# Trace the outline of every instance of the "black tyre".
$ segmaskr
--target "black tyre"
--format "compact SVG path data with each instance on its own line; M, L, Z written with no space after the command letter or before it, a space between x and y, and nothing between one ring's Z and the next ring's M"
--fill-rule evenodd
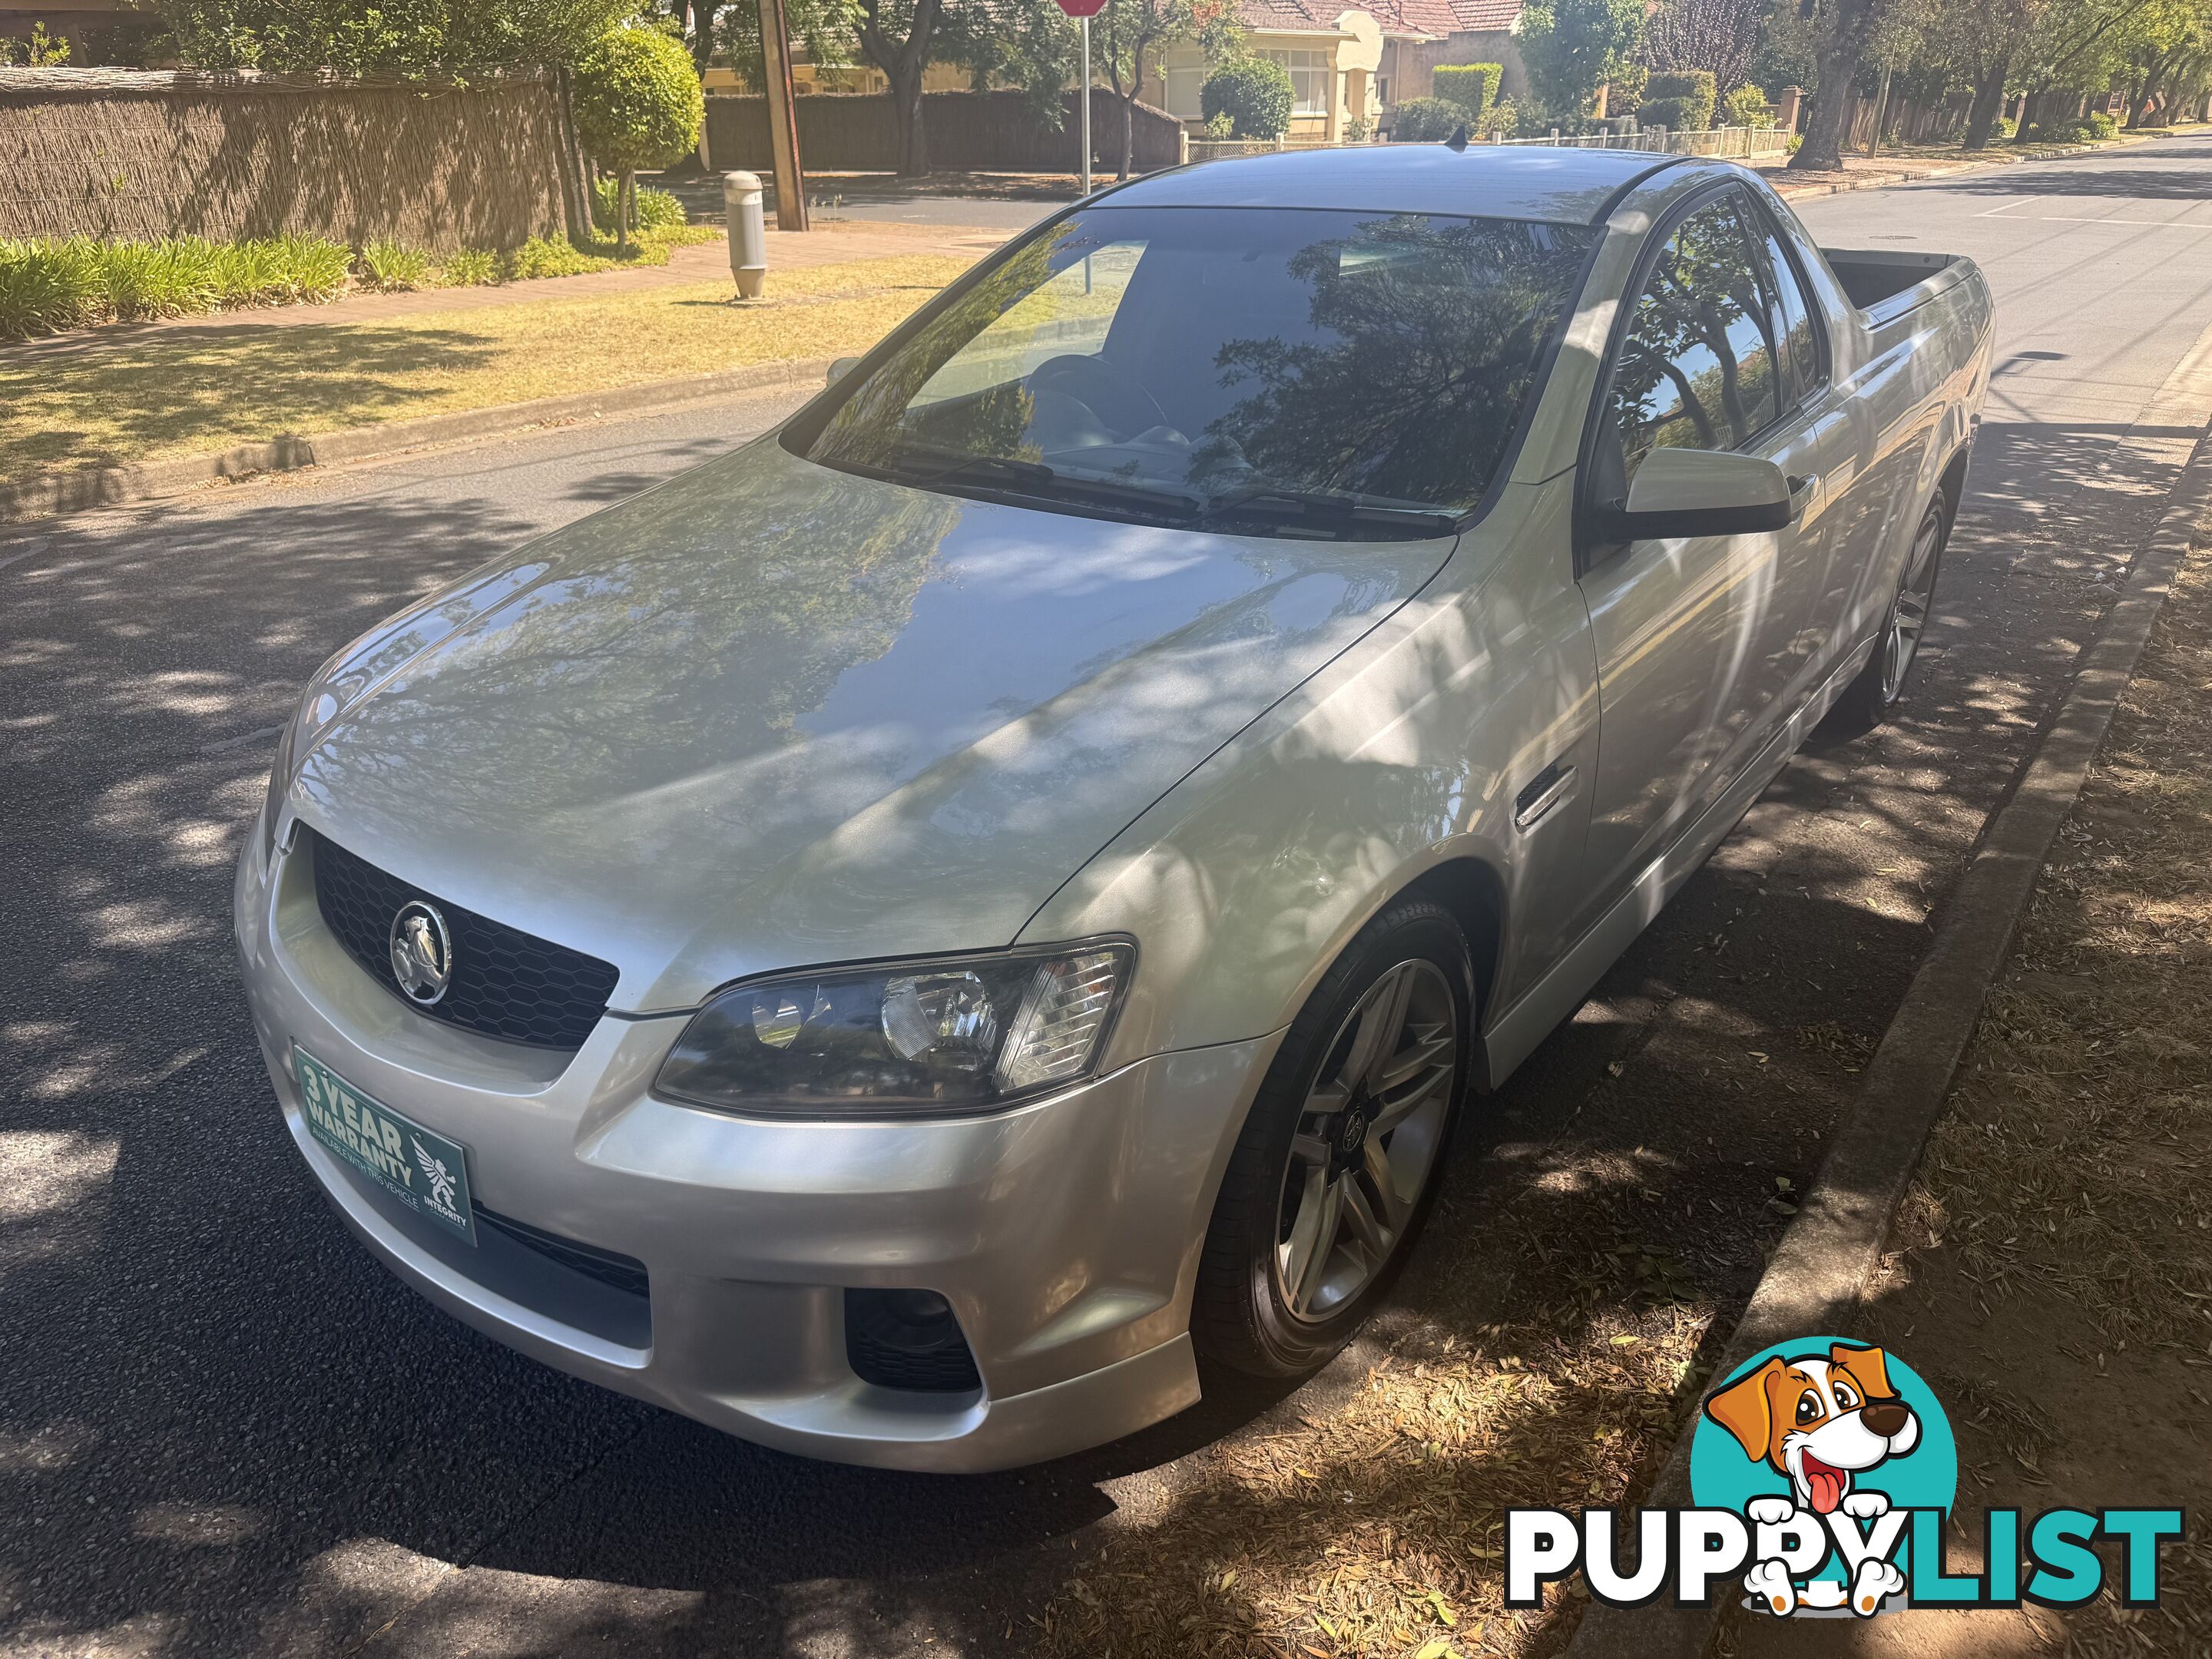
M1852 731L1870 730L1884 721L1905 694L1927 623L1949 527L1948 503L1940 492L1926 510L1905 561L1897 587L1877 635L1875 649L1864 668L1837 700L1836 718Z
M1369 922L1325 976L1290 1030L1259 1092L1227 1169L1206 1240L1193 1310L1193 1338L1204 1359L1257 1377L1298 1377L1318 1369L1352 1336L1389 1288L1432 1206L1468 1075L1474 1027L1473 977L1466 939L1449 912L1428 900L1403 899Z

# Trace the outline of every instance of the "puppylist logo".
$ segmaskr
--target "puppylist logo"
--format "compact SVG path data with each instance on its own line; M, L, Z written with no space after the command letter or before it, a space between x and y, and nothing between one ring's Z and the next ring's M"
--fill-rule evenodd
M1545 1586L1580 1572L1596 1601L1638 1607L1669 1595L1677 1607L1704 1605L1714 1581L1740 1577L1744 1605L1778 1617L1869 1617L1908 1607L2076 1607L2102 1587L2106 1563L2091 1546L2107 1541L2118 1545L2121 1600L2130 1607L2155 1605L2160 1593L2158 1543L2182 1536L2179 1509L2048 1510L2024 1528L2019 1510L1988 1511L1982 1573L1949 1571L1943 1536L1957 1482L1956 1443L1936 1395L1911 1368L1881 1348L1831 1337L1810 1337L1771 1347L1739 1367L1704 1400L1691 1448L1692 1507L1634 1510L1632 1545L1613 1510L1508 1511L1504 1557L1508 1607L1540 1607Z

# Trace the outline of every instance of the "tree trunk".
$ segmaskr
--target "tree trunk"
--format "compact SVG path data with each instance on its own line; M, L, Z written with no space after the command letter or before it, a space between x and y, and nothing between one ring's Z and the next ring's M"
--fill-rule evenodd
M923 64L909 60L895 71L887 70L897 145L897 173L900 177L917 178L927 175L929 165L922 106Z
M1117 70L1115 74L1115 89L1121 104L1121 140L1120 164L1117 177L1124 182L1132 177L1133 167L1133 107L1142 84L1144 47L1140 42L1134 52L1131 82L1126 94L1121 93Z
M713 24L721 0L690 0L689 9L693 31L691 47L696 70L703 81L714 46Z
M1873 21L1875 0L1838 0L1832 27L1819 48L1816 62L1817 88L1808 118L1803 143L1788 165L1790 170L1839 170L1853 85Z
M627 255L630 248L629 237L635 214L635 172L625 168L620 177L617 199L617 255Z
M901 177L922 177L928 172L928 156L923 122L922 85L934 30L939 17L939 0L915 0L905 38L896 43L879 27L881 0L860 0L861 15L855 28L865 54L887 76L899 156L897 171Z
M1985 150L2002 109L2005 79L2008 70L2008 57L2002 60L1976 86L1961 148L1969 152Z

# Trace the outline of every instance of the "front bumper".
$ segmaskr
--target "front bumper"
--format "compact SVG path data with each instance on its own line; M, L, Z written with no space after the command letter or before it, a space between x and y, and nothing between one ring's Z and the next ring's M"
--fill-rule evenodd
M989 1117L838 1123L739 1118L655 1099L648 1085L684 1018L603 1018L579 1052L568 1056L489 1040L420 1017L364 974L323 927L305 857L278 855L272 880L254 841L241 860L234 907L242 970L257 1030L288 1127L344 1221L401 1279L459 1319L546 1364L761 1443L836 1461L952 1473L1030 1464L1115 1438L1172 1414L1199 1397L1187 1326L1196 1261L1221 1171L1275 1037L1151 1057L1051 1097ZM328 1154L306 1131L290 1055L295 1042L368 1095L465 1145L479 1209L644 1267L646 1292L625 1291L481 1225L477 1249L432 1231ZM982 1388L957 1395L877 1388L848 1363L842 1315L846 1289L931 1289L949 1299L974 1355Z

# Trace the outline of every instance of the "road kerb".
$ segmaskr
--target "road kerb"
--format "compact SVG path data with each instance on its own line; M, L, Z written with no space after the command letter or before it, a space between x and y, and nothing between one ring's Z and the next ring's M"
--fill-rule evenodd
M1854 1106L1835 1131L1818 1175L1770 1260L1711 1376L1719 1379L1763 1348L1796 1336L1848 1330L1860 1297L1875 1276L1893 1220L1948 1097L1954 1076L2057 832L2071 812L2179 566L2212 520L2212 331L2205 332L2133 423L2142 431L2183 427L2199 434L2154 532L2141 547L2099 636L2085 651L2057 714L1989 821L1899 1008L1863 1074ZM1717 1604L1681 1609L1663 1604L1634 1611L1592 1604L1570 1641L1567 1659L1698 1659L1737 1584L1731 1577ZM1692 1414L1643 1503L1654 1507L1688 1505Z
M832 358L757 363L726 370L312 434L291 435L217 452L128 466L49 473L21 484L0 484L0 524L45 519L184 494L217 482L388 456L423 447L501 436L537 426L622 415L786 385L821 384Z

